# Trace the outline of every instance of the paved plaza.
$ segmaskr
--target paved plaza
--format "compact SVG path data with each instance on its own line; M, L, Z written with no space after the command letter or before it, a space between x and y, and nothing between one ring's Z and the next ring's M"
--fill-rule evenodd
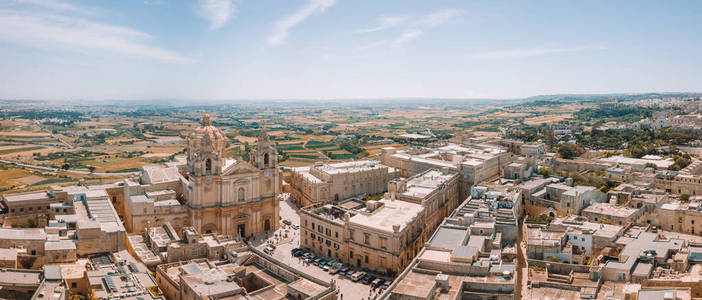
M275 250L272 256L277 259L294 268L315 277L326 281L335 280L340 289L340 294L339 299L357 300L373 298L376 294L371 292L370 286L359 282L353 282L349 279L338 274L333 275L314 265L303 265L302 260L292 256L291 249L299 247L299 230L295 230L287 226L285 226L275 233L279 234L288 231L288 238L284 238L280 239L276 242L275 234L267 240L273 240L277 245ZM283 220L288 220L293 224L299 224L300 218L294 203L284 194L280 203L280 215ZM266 247L265 237L258 237L254 243L260 250Z

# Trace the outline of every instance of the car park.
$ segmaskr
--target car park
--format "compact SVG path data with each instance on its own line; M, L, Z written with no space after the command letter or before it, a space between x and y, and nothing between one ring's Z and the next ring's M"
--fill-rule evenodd
M343 274L342 270L344 269L343 264L339 263L338 263L331 265L329 272L330 270L330 274L335 274L340 272Z
M366 274L366 273L362 271L360 272L356 272L351 276L351 280L354 282L358 282L360 280L367 275Z

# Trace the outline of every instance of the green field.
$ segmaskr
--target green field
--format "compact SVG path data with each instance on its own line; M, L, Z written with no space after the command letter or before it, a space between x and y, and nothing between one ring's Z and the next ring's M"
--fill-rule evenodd
M0 155L5 154L13 153L18 152L31 151L41 149L45 148L44 147L36 146L32 146L34 147L29 147L17 148L0 150Z
M48 179L37 182L31 185L32 186L36 186L46 184L58 183L62 183L69 182L78 181L78 179L68 178L54 178L52 179Z
M291 153L290 152L289 157L294 158L313 159L321 159L324 158L319 155L307 154L303 154Z

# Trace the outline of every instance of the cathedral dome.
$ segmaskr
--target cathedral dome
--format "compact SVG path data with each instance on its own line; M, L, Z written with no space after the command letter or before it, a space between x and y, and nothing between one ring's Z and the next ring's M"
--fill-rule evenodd
M211 141L225 140L225 136L223 132L218 128L212 125L211 119L209 114L204 114L201 121L201 125L192 132L191 135L192 136L200 135L203 139L206 135Z

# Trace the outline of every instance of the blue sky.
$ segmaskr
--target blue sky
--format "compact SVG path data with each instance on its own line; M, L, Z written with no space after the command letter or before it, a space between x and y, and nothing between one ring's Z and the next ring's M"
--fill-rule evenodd
M510 98L559 93L655 92L701 92L702 67L702 1L396 1L332 0L151 0L129 1L0 0L0 98L63 100L149 99L238 100L275 99L335 99L409 97L466 98Z

